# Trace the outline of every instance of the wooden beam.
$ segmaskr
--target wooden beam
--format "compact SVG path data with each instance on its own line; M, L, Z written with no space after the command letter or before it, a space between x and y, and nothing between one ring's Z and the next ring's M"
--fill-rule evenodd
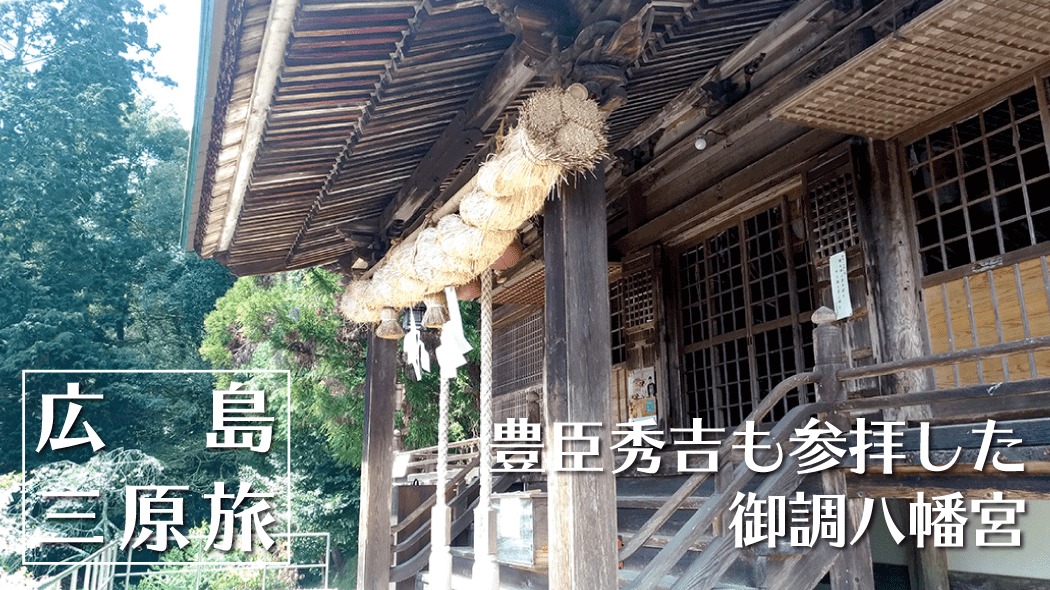
M364 391L364 414L362 454L357 587L385 589L390 585L391 552L392 470L397 348L397 341L379 338L373 332L368 342Z
M689 125L665 133L657 147L657 156L639 171L625 178L612 170L607 181L611 202L628 193L635 184L644 186L650 205L650 217L664 213L695 196L699 192L739 170L742 163L756 159L779 147L768 143L767 136L774 135L784 138L793 132L796 139L802 135L796 126L770 121L768 113L775 106L847 60L863 47L856 40L866 28L881 26L893 13L892 2L882 2L860 16L856 10L846 13L834 12L834 18L827 22L822 21L795 32L801 45L813 48L801 58L767 57L752 78L753 90L738 102L713 119L697 111L687 111L695 115L683 118ZM706 149L699 151L694 147L695 134L702 127L715 130ZM765 144L767 151L757 151L751 144ZM742 154L739 146L746 146L747 154Z
M794 56L806 53L807 48L799 46L800 37L804 35L812 42L819 39L808 32L820 29L826 25L818 19L823 13L832 11L831 3L826 0L803 0L778 17L704 76L696 81L657 112L653 114L621 140L611 151L630 148L640 144L654 134L673 127L680 127L686 120L700 118L700 110L694 105L704 96L703 86L721 76L730 74L762 55L779 54ZM757 87L775 68L770 64L764 63L752 81Z
M380 236L397 226L407 224L412 218L428 208L444 180L482 140L486 131L504 111L509 103L516 98L537 73L537 60L526 53L518 42L509 48L465 106L445 129L382 213L379 223Z
M898 473L896 469L892 475L847 473L846 478L850 495L858 497L883 498L894 498L915 501L917 492L923 491L927 498L961 492L966 499L991 499L994 492L1001 492L1008 498L1036 499L1043 500L1050 499L1050 478L1029 473L1011 475L973 472L938 475L926 473L908 474Z
M799 173L798 165L806 160L808 154L823 152L844 140L844 136L820 130L812 131L781 126L789 132L783 135L771 133L749 144L748 151L761 149L764 153L751 159L739 158L737 162L751 162L750 164L721 180L710 184L698 193L694 191L689 198L631 231L625 236L616 241L616 249L624 254L660 241L666 236L677 236L697 224L734 207L733 197L747 191L757 194L781 184L786 178ZM759 147L770 141L775 141L776 148ZM706 176L709 171L695 175L701 177Z
M544 221L544 252L546 272L545 338L546 348L544 379L547 460L553 461L555 423L598 422L602 425L584 434L599 436L599 456L588 459L585 465L599 471L561 471L558 465L548 464L549 582L551 588L617 588L617 515L610 426L611 335L608 283L604 178L600 166L596 174L580 175L569 181L559 198L546 202Z
M1047 580L988 574L963 572L950 572L951 589L956 590L986 590L990 588L997 590L1044 590L1047 586Z

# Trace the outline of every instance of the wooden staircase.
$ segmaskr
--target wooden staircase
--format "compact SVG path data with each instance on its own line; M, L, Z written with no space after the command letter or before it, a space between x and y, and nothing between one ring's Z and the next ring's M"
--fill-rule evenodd
M961 428L952 425L1038 416L1044 419L1027 422L1050 422L1044 415L1050 404L1050 379L1037 378L1016 382L853 399L847 399L844 381L877 377L973 359L1019 352L1050 349L1050 337L850 369L842 361L841 337L835 338L836 326L820 325L816 334L818 364L813 371L794 376L777 385L746 418L769 433L760 444L779 443L784 451L782 467L770 474L757 474L746 466L733 448L742 438L732 433L719 445L719 471L674 477L621 477L617 482L618 525L621 541L619 587L625 590L806 590L824 588L868 590L872 588L871 557L866 538L845 549L836 549L821 540L811 548L797 549L789 546L737 548L728 520L736 494L754 492L758 497L791 496L795 491L848 496L844 467L804 477L798 474L798 461L789 455L795 430L814 417L848 427L858 415L882 419L883 412L922 406L929 422L946 433ZM501 588L543 589L548 587L544 572L528 572L504 566ZM769 420L771 412L795 389L816 384L818 401L797 406L776 422ZM454 551L454 589L475 590L470 584L471 549L459 548ZM845 538L852 539L858 514L851 510ZM1050 442L1040 440L1039 457L1050 453Z

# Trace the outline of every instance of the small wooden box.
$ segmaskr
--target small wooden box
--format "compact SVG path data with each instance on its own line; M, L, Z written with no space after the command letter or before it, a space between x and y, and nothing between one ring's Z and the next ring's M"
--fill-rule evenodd
M547 565L548 548L547 521L547 493L538 491L528 491L493 495L493 504L496 511L497 557L501 563L539 570L545 569Z

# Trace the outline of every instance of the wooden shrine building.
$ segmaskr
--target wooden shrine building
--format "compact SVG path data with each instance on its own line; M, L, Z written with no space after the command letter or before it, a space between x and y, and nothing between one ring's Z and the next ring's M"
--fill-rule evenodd
M322 266L347 276L346 308L354 320L395 322L402 310L481 276L483 326L482 429L479 441L394 456L398 342L373 335L368 351L358 588L530 588L1025 589L1050 587L1050 402L1050 0L205 0L198 96L184 223L185 246L243 276ZM759 500L803 494L843 495L846 528L851 534L862 523L866 498L907 524L912 501L955 493L972 500L1025 499L1020 548L974 548L975 512L962 548L935 547L913 533L895 544L880 513L856 544L790 547L789 539L737 548L732 521L739 492ZM797 455L771 474L747 469L736 432L749 420L787 451L813 417L848 432L861 421L901 421L901 445L893 473L854 473L854 456L818 474L799 475ZM596 471L493 474L493 424L519 418L541 424L546 448L558 423L600 422ZM677 473L674 444L659 451L659 471L614 473L614 424L645 418L665 437L695 423L725 430L713 472ZM475 245L456 269L441 237L474 228ZM543 128L552 142L585 143L593 158L574 158L537 144L531 130ZM978 434L990 419L1006 430L985 454ZM563 105L553 120L534 108L540 103ZM1025 470L999 470L991 456Z

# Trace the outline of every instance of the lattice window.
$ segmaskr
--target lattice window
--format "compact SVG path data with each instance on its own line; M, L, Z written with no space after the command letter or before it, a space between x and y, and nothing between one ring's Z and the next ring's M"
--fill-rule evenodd
M682 389L685 418L700 417L719 426L734 427L747 417L759 399L785 378L812 364L812 344L808 332L800 324L813 308L813 282L801 204L795 199L784 200L707 238L678 255L679 291L682 351ZM808 391L802 388L786 398L785 402L772 414L774 419L808 398Z
M855 179L847 159L847 164L821 177L809 179L807 183L808 195L813 226L813 237L816 259L827 260L833 255L855 246L859 244L858 226L855 203Z
M799 329L794 325L788 325L758 333L754 336L756 371L759 392L768 392L783 380L814 365L812 339L812 331L808 329ZM794 390L786 395L784 401L771 412L773 419L780 419L792 408L811 399L807 397L811 391L807 388Z
M624 305L623 300L624 282L622 278L610 283L611 336L612 350L612 365L625 363L627 359L627 341L624 326Z
M923 273L923 299L931 352L942 353L1050 335L1050 162L1047 155L1046 125L1050 124L1050 111L1040 108L1040 91L1050 91L1050 80L1040 81L1044 88L1030 87L908 145L905 154L908 175L905 188L911 192ZM1040 351L963 362L933 369L938 387L963 386L1050 376L1050 352Z
M623 319L624 326L627 331L632 332L653 327L655 323L654 284L655 271L653 260L653 253L650 251L641 256L628 260L625 265L622 283Z
M493 401L493 421L496 423L501 423L513 418L529 418L528 407L528 399L531 389L524 389L510 392L504 395L494 396Z
M1050 170L1036 90L1033 86L981 112L920 139L907 147L906 154L910 188L913 199L922 266L925 275L933 275L1050 241Z
M493 335L493 393L497 395L521 390L542 384L544 361L544 317L541 309L504 327L495 329Z

